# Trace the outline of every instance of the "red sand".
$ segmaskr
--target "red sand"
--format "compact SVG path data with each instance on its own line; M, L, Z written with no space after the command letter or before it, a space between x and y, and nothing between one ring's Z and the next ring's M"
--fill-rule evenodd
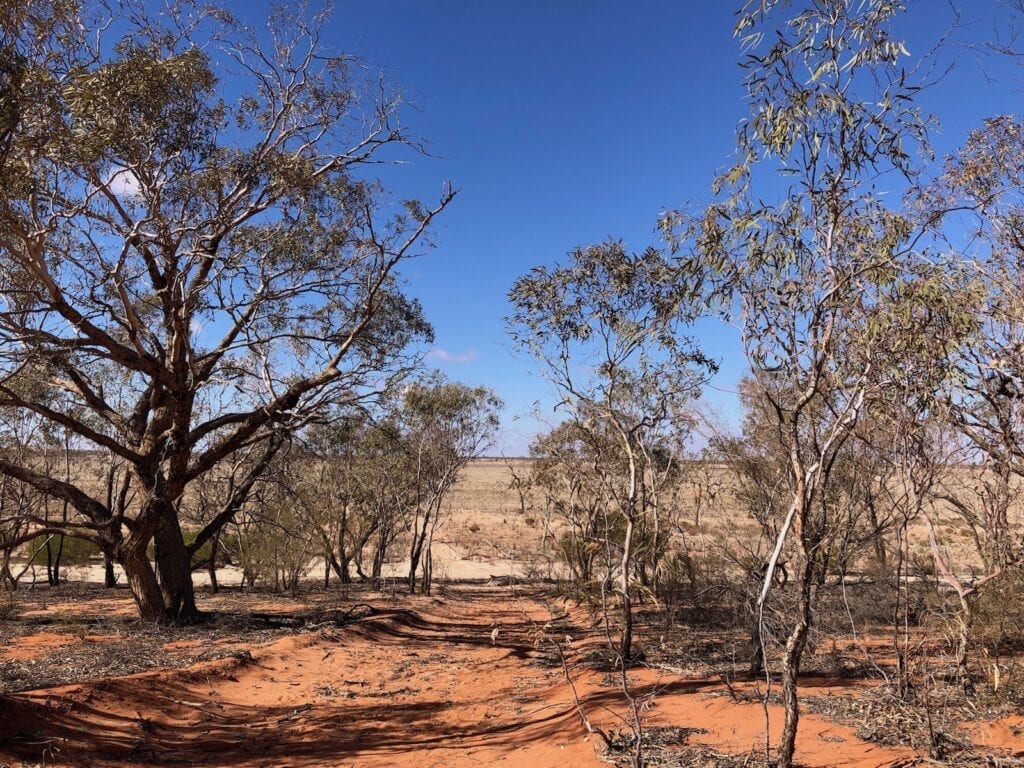
M597 757L595 740L586 738L561 669L531 663L550 611L537 598L513 598L506 589L466 589L447 600L420 598L405 600L401 609L378 604L377 614L344 628L291 636L252 649L255 664L229 658L176 670L165 670L19 694L0 701L0 763L26 759L54 766L194 765L246 767L380 767L438 768L501 765L510 768L568 768L608 765ZM743 754L764 745L762 706L708 693L722 692L720 682L669 676L647 669L630 672L637 690L663 689L645 715L647 724L706 729L690 738L724 752ZM883 748L858 739L850 729L809 713L802 717L798 753L801 766L862 768L890 766L914 756L911 750ZM583 672L576 683L589 717L604 728L622 728L610 710L622 712L621 693L602 684L604 673ZM771 707L771 735L776 740L782 723L781 710ZM990 728L993 740L1001 744L1017 736ZM584 646L582 629L571 646L576 653ZM38 634L28 647L46 642Z

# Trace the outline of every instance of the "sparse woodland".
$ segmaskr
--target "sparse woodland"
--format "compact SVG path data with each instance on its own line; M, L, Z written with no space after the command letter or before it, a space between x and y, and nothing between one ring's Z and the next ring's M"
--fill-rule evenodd
M447 551L493 553L492 589L535 589L562 612L515 642L550 662L573 697L565 729L595 736L601 758L625 765L801 765L801 715L829 715L872 743L913 749L912 765L1021 765L1024 748L989 754L963 736L963 723L1020 716L1024 693L1024 120L1008 108L975 128L959 151L936 158L929 141L942 122L919 104L954 54L942 44L912 57L898 35L902 4L875 0L749 0L738 7L736 34L746 96L734 152L710 186L706 204L666 212L657 223L663 246L634 252L617 239L581 247L520 277L508 291L509 346L550 385L557 402L523 458L496 464L505 531L479 521L460 487L497 445L503 405L498 392L431 372L425 358L433 330L401 270L416 256L428 270L435 231L457 190L444 184L435 200L395 202L374 169L425 149L404 124L400 98L360 60L323 48L324 12L274 9L266 37L224 10L177 2L156 13L145 3L0 0L0 570L2 622L18 624L18 601L70 589L68 569L94 565L111 593L130 591L137 626L183 635L226 620L200 608L196 593L312 595L350 606L330 620L338 632L376 600L445 594ZM754 717L782 722L741 754L676 755L662 743L666 722L648 725L664 687L645 687L643 673L698 669L735 702L760 702ZM737 430L709 415L700 398L722 362L694 329L714 321L738 328L746 360ZM811 677L871 685L871 700L808 693ZM604 674L611 695L593 704L583 684L588 670ZM1016 40L1000 39L983 55L1020 58ZM1008 3L1006 24L1024 22L1024 6ZM488 644L504 642L497 622Z

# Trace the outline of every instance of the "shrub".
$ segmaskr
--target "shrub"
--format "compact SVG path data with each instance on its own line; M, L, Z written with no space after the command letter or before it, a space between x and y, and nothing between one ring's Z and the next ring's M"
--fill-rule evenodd
M101 557L102 553L98 546L90 541L60 534L50 537L50 548L52 553L61 552L61 566L81 566ZM42 565L46 563L47 554L46 545L47 535L39 535L31 540L26 547L26 555L33 556L32 565Z

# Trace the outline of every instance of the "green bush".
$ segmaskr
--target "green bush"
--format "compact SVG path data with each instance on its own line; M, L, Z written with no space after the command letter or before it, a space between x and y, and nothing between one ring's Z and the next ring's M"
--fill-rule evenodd
M85 565L96 559L100 558L102 554L100 548L93 542L65 535L54 535L50 537L49 545L50 551L55 558L59 551L61 558L60 563L62 567ZM26 546L26 555L33 556L32 565L44 565L47 561L47 535L39 535L31 540Z

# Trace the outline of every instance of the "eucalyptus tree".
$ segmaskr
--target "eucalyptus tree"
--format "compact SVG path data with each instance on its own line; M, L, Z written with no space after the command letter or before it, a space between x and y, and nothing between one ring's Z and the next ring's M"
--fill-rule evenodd
M620 547L623 530L620 526L616 537L613 521L607 514L608 496L602 477L602 458L612 452L595 442L596 435L570 418L533 439L529 449L533 464L531 479L543 492L564 527L558 546L561 558L568 569L572 585L583 592L594 590L600 556L607 543L614 541Z
M957 358L958 386L950 395L951 415L958 421L960 428L979 451L1020 470L1024 468L1024 307L1020 286L1024 276L1024 234L1021 222L1024 215L1024 123L1009 115L988 119L983 126L972 131L963 147L949 156L938 179L922 194L924 208L953 210L936 227L936 232L959 257L961 268L975 275L983 293L978 310L979 327L974 344L963 348Z
M932 495L943 501L972 535L984 567L980 579L964 580L943 541L948 537L941 520L926 507L922 511L936 571L960 602L957 650L957 672L966 694L974 689L968 664L974 603L984 588L1024 558L1024 534L1012 524L1009 510L1015 503L1024 469L1024 277L1024 125L1017 116L993 116L970 133L964 145L948 156L936 180L923 189L918 201L921 211L944 211L942 218L933 217L932 234L955 258L949 268L958 280L945 279L942 290L948 293L951 282L969 283L969 290L959 290L963 311L970 313L973 325L969 342L958 345L947 358L953 370L942 386L945 395L936 411L956 460L967 465L933 483ZM941 458L951 451L930 447ZM928 447L922 444L913 447L919 455ZM917 382L930 380L923 372L916 377ZM918 418L914 429L925 431ZM931 464L952 463L947 458Z
M312 426L304 436L301 449L308 465L295 478L294 489L295 499L306 526L320 540L324 558L324 587L328 589L332 571L344 585L351 582L350 565L357 550L361 550L372 533L370 525L361 525L355 510L353 484L351 480L356 460L358 436L364 421L361 415L348 418L344 416L332 418L329 422Z
M309 463L307 471L297 479L296 495L308 527L322 541L325 557L325 587L333 570L343 585L352 581L351 565L355 565L358 575L363 578L364 551L373 542L371 579L374 587L379 588L382 582L382 569L390 547L400 535L409 529L415 504L416 481L412 461L397 424L393 407L387 407L375 418L366 413L352 414L311 431L305 442Z
M878 186L880 178L890 178L897 196L916 173L915 147L923 146L927 125L913 101L917 89L900 63L908 53L892 32L902 4L876 0L826 0L810 3L750 1L742 7L735 33L744 41L748 116L737 131L737 162L716 181L717 199L700 215L672 214L664 222L680 251L680 284L703 284L706 298L740 328L755 388L764 399L786 453L788 500L758 596L760 612L772 586L776 563L789 546L797 600L782 658L782 688L786 719L777 757L781 768L792 766L799 715L796 683L813 616L814 594L829 537L829 520L815 514L837 459L868 402L889 374L878 365L877 352L891 342L872 319L886 316L889 289L915 251L919 235L910 216L888 205Z
M355 500L365 526L372 529L371 546L370 582L376 590L384 587L384 567L394 546L401 536L411 531L419 497L415 458L408 449L397 420L392 412L388 417L376 420L360 435L352 481Z
M571 417L539 436L530 444L530 455L535 461L530 479L542 491L549 507L565 525L558 549L574 586L582 593L593 593L602 581L610 581L610 551L622 552L628 542L633 552L631 570L641 592L659 592L663 560L668 551L670 537L684 505L681 500L687 464L684 460L685 439L690 433L690 420L678 412L676 421L648 435L638 446L638 513L632 530L620 510L621 500L628 492L629 473L628 458L621 449L621 438L608 421L596 417L584 420L585 426ZM597 570L603 559L607 568L603 575Z
M231 544L237 548L238 559L243 571L243 580L251 587L259 585L275 590L288 590L294 594L322 550L318 532L303 513L300 490L309 477L310 461L294 440L276 452L266 468L260 472L256 483L231 519L235 524Z
M602 482L606 516L620 516L624 524L616 590L622 606L622 630L618 651L623 665L631 659L633 627L632 597L636 531L650 514L658 514L655 449L666 443L679 444L680 440L666 440L667 433L686 429L685 407L695 398L713 365L681 331L686 321L668 263L655 248L636 254L628 253L620 242L608 242L571 251L568 263L552 268L538 267L517 280L510 292L513 314L509 319L510 333L517 344L535 358L561 398L557 408L565 412L574 429L595 455L594 466Z
M793 569L801 564L791 560L793 547L785 547L774 560L773 554L792 505L793 491L790 436L780 428L777 411L756 381L749 377L740 382L739 393L744 416L738 436L716 436L709 445L709 456L729 467L734 482L730 490L736 506L755 521L758 535L726 538L717 543L726 561L738 565L744 577L741 594L751 622L752 651L750 669L751 677L765 674L768 640L786 631L791 606L782 600L760 599L766 577L773 578L773 587L788 585ZM884 553L885 535L893 527L894 513L891 495L891 470L864 441L848 439L833 455L823 472L819 492L809 504L805 524L819 540L811 590L817 590L843 580L856 565L862 564L866 550ZM810 432L800 450L813 451L814 434ZM858 430L872 432L878 425L866 425L861 420ZM811 412L822 404L814 401L808 408ZM807 418L822 419L823 415L815 414Z
M11 591L17 588L20 575L12 566L13 544L26 539L34 530L33 519L48 516L48 509L40 515L42 506L39 493L30 485L15 478L0 475L0 588ZM54 456L52 435L47 434L47 424L33 414L21 413L0 422L0 451L45 472L54 471ZM49 552L53 544L52 537L46 535L32 538L28 561L30 566L43 549ZM48 566L48 580L52 578L52 571Z
M948 393L963 384L957 361L977 344L985 312L979 281L946 254L934 264L923 260L909 268L888 287L885 311L872 317L872 325L888 342L874 353L877 369L887 372L884 384L873 393L859 436L893 481L888 495L895 511L896 585L893 618L894 643L897 656L897 692L903 697L909 693L908 651L909 643L909 526L916 521L924 524L936 569L961 598L961 649L966 649L969 608L962 586L949 569L935 508L950 483L960 484L966 464L972 462L974 453L958 435Z
M398 122L399 100L351 58L325 50L320 40L327 17L272 9L266 31L253 30L221 9L186 3L170 3L155 16L143 2L114 5L89 2L72 11L71 30L24 51L18 120L0 177L0 409L30 411L76 434L78 448L107 450L123 463L139 504L116 510L82 484L52 478L6 455L0 459L0 472L73 507L72 521L42 530L93 539L122 565L143 618L190 620L196 611L178 504L191 485L242 450L269 460L285 436L303 427L324 404L356 400L400 363L401 350L430 334L417 303L400 292L395 269L427 244L429 226L455 194L447 188L436 205L392 204L367 169L415 144ZM23 380L43 381L60 395L44 400L24 394ZM115 399L98 373L112 368L122 383ZM146 553L155 538L159 583ZM217 515L208 536L232 517Z
M190 530L192 534L185 548L189 570L194 571L206 566L213 592L219 590L216 572L219 560L226 551L222 546L222 534L229 523L233 522L246 505L251 506L251 494L278 459L278 454L288 442L288 434L282 429L264 442L248 446L235 452L227 459L189 484L186 495L177 502L176 509L180 524ZM126 471L119 479L116 473L110 476L115 484L120 479L119 494L131 489L131 473ZM119 508L127 509L126 499L116 501ZM290 475L277 470L278 482ZM156 544L158 558L160 542L158 537Z
M708 456L728 467L734 481L730 491L733 504L757 523L758 535L731 538L717 542L725 561L739 565L744 577L742 598L750 620L751 644L751 660L749 670L751 677L763 675L765 667L765 643L762 638L765 622L765 605L758 605L758 597L771 559L772 545L777 539L791 499L786 441L777 426L776 414L753 381L749 378L741 381L738 389L743 412L743 422L737 436L717 435L709 442ZM772 577L784 583L789 580L786 563L777 558L772 565Z
M402 397L398 416L405 446L412 464L414 486L416 497L411 528L408 581L410 592L415 592L418 572L423 593L430 594L433 575L432 547L434 535L443 518L443 505L449 492L471 459L482 456L493 443L503 402L488 388L447 381L437 373L408 385Z

